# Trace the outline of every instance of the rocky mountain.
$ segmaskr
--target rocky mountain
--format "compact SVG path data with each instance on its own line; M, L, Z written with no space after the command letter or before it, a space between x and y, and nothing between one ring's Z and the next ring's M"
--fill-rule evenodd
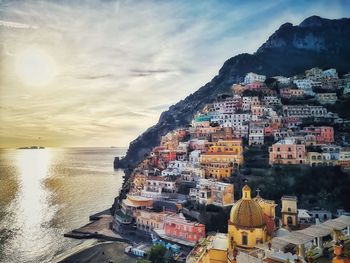
M285 23L273 34L269 38L254 54L241 54L228 59L224 64L217 75L209 82L203 86L197 91L171 107L166 111L162 113L157 124L148 129L136 139L131 142L126 156L119 161L115 162L115 166L119 168L124 168L135 165L138 162L156 145L160 142L160 137L165 134L174 129L188 125L195 113L199 110L207 103L211 101L219 94L229 90L232 84L243 80L246 73L253 72L266 75L271 77L276 75L291 76L304 72L307 69L314 67L327 68L334 67L341 73L350 72L350 18L346 18L333 20L323 18L316 16L311 16L298 25L294 26L290 23Z

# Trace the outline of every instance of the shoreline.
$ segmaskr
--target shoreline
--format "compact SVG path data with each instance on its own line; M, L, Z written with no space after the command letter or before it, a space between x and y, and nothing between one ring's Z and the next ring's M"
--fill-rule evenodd
M93 262L88 258L94 258L95 262L100 262L102 255L105 255L103 246L107 247L112 244L117 244L121 246L133 244L136 240L129 239L116 233L110 228L113 218L112 214L119 205L119 202L128 191L128 184L132 169L124 169L123 182L118 196L116 196L111 207L102 211L96 213L89 216L90 222L78 228L72 230L62 235L67 238L80 239L80 240L85 239L86 241L74 247L68 252L64 252L52 260L56 263L63 262L87 262L85 261ZM123 255L128 258L134 258L124 253L123 250Z
M127 263L135 263L136 259L124 253L124 249L129 245L123 242L118 242L112 241L110 242L104 242L96 243L88 247L73 252L61 258L57 261L53 261L56 263L68 263L72 262L79 263L91 263L108 262L112 262L116 263L120 262Z

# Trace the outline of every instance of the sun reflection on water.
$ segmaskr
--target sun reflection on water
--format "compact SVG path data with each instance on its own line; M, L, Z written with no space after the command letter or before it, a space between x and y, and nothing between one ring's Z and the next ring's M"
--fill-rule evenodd
M45 263L53 262L57 256L67 252L82 241L62 237L63 234L89 222L89 215L100 211L109 207L113 201L122 183L123 177L123 172L114 170L111 164L115 155L125 155L124 151L118 152L114 149L85 148L77 149L47 148L47 149L0 150L0 262L13 263L23 262L30 263L38 262Z
M49 194L44 185L44 181L48 175L48 169L50 164L51 158L50 150L46 149L39 149L35 150L21 150L17 151L16 158L17 166L19 170L18 176L19 190L16 198L17 212L13 219L13 223L18 231L20 238L17 237L16 242L12 247L15 252L21 250L23 256L28 259L36 257L35 251L39 251L45 248L52 240L52 235L51 230L45 227L53 217L55 213L55 206L50 206L49 199Z

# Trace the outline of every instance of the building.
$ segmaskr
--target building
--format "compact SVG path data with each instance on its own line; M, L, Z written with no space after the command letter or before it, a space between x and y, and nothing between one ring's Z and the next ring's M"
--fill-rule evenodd
M306 74L307 79L316 80L317 80L323 77L323 73L322 69L321 69L317 67L316 67L305 71L305 76Z
M273 78L280 84L281 84L285 85L290 84L290 78L282 76L274 76Z
M350 92L350 73L346 74L344 76L344 88L343 93L344 95L348 95Z
M207 205L212 204L218 206L228 206L233 204L234 200L234 186L231 184L220 182L210 179L204 179L200 178L197 183L196 188L190 188L190 198L200 204Z
M254 145L263 145L264 143L264 126L260 125L256 125L252 124L249 128L249 146Z
M217 113L234 113L237 109L241 109L242 107L242 97L238 95L233 95L235 96L230 97L220 100L215 101L213 104L213 111L215 111Z
M317 220L321 222L328 221L326 220L332 219L332 215L331 211L323 209L317 208L312 209L308 210L308 213L312 218L315 222Z
M281 201L282 201L281 218L283 227L284 226L297 226L298 222L298 218L297 199L295 196L282 196Z
M244 79L244 83L247 84L248 84L259 81L260 82L264 82L266 80L266 76L265 75L261 75L251 72L249 73L247 73Z
M287 138L285 139L280 141L274 144L270 147L269 148L269 161L270 165L281 164L304 164L306 161L306 151L305 146L306 145L297 143L295 139L293 138Z
M324 78L326 79L322 79L321 84L322 85L320 85L322 89L331 91L335 91L340 89L343 88L343 87L345 83L343 79L333 78Z
M244 96L243 98L242 96L242 110L245 112L250 111L251 104L251 100L252 98L248 96Z
M286 117L292 117L290 116L302 118L317 117L325 117L327 114L327 109L322 106L318 106L300 105L284 105L283 108L283 116Z
M314 96L315 93L314 92L312 88L317 84L312 80L310 79L295 79L297 80L293 80L293 82L298 88L299 89L303 91L305 95Z
M153 199L137 195L134 195L128 194L126 199L123 199L121 206L121 210L123 214L131 216L135 218L138 212L147 208L151 208L153 204Z
M234 136L233 131L231 127L224 127L211 134L211 141L214 142L221 140L230 140L234 139ZM231 124L228 125L231 126Z
M274 106L281 105L281 100L276 96L265 96L262 101L263 101L264 105L267 106Z
M333 78L337 79L338 78L338 74L336 69L332 68L325 70L322 72L322 77L325 78Z
M321 104L335 104L338 99L336 93L317 93L315 96L316 100Z
M299 132L302 134L304 135L302 136L311 135L315 137L315 141L317 145L330 144L334 142L334 128L330 126L320 126L318 127L311 126L307 127L303 127L305 128Z
M179 214L173 214L165 217L164 224L164 231L160 231L160 229L153 230L162 238L182 244L187 244L192 246L202 238L205 238L205 226L197 222L187 220L181 213Z
M343 167L348 168L350 167L350 148L346 147L344 148L342 148L340 152L338 162L337 161L338 165L339 165Z
M256 81L252 82L246 85L246 88L249 90L258 90L266 88L266 86L264 82L259 81Z
M152 197L150 198L161 196L163 192L164 193L175 193L177 189L176 181L170 178L162 176L148 176L146 180L146 185L145 183L144 187L141 192L141 195L145 197Z
M304 209L298 209L298 223L301 224L310 224L312 220L312 218L310 214L309 215L308 210Z
M293 98L300 98L304 96L305 95L303 90L299 89L287 88L283 88L281 89L280 90L280 96L283 98L288 98L286 99Z
M210 162L208 163L202 163L201 168L204 169L206 178L214 178L220 180L224 178L226 178L232 176L234 171L234 166L232 162Z
M228 141L221 140L212 144L209 148L207 152L201 155L200 160L201 165L205 165L211 163L231 163L234 165L241 165L243 162L243 154L242 139L237 139L235 140L226 140Z
M311 151L307 152L307 163L311 166L332 166L336 164L336 162L335 161L331 159L331 155L328 153L320 152Z
M228 223L228 234L218 233L208 236L205 240L201 240L194 248L187 257L186 262L189 263L225 263L248 262L264 262L249 254L256 252L256 246L265 243L271 239L271 234L274 228L275 203L269 200L263 200L259 195L255 198L251 198L251 190L249 186L245 185L242 190L242 198L232 206Z
M253 248L257 244L266 242L267 238L267 231L266 224L263 211L259 205L256 201L252 200L251 195L251 191L250 187L246 185L242 190L242 198L233 206L231 210L230 217L228 225L228 236L229 248L228 246L229 253L234 250L235 246L246 248Z
M251 114L247 113L234 113L236 114L232 114L231 119L231 123L232 127L237 127L242 126L248 123L251 119Z
M136 219L136 226L138 230L144 231L148 233L152 233L153 229L158 228L163 229L164 227L164 221L165 217L171 214L170 212L156 212L148 210L142 210L137 214Z
M192 166L198 166L199 164L201 152L200 150L194 150L189 153L189 161Z

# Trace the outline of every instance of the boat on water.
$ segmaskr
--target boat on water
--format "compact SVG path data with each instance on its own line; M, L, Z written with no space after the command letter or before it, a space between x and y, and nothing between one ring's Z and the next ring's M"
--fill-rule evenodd
M32 146L28 147L19 147L16 149L45 149L45 147L39 146Z

